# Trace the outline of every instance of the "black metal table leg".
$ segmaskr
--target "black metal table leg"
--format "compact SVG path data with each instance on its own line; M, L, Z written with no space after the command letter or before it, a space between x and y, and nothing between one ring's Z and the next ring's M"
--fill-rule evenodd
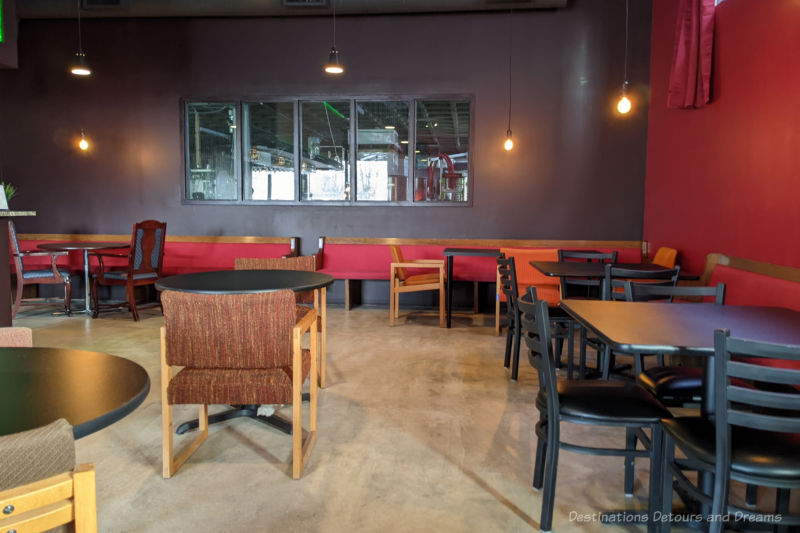
M257 414L259 405L245 405L233 406L236 408L208 416L208 425L240 417L248 417L288 434L292 434L292 427L291 422L277 415L265 416L261 416ZM190 430L198 429L199 425L198 419L194 419L181 424L176 429L176 434L183 434ZM310 393L302 393L302 401L310 401Z

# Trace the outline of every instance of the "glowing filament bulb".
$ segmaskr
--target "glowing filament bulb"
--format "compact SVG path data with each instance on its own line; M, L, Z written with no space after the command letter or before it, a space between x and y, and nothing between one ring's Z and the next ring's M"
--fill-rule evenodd
M627 96L623 95L618 102L617 107L618 112L622 114L626 114L630 111L632 106L630 101Z
M89 143L87 139L86 140L85 135L83 131L81 131L81 138L78 144L79 148L83 151L86 151L89 147Z
M512 138L512 133L510 129L507 132L507 137L504 143L504 150L509 151L513 149L514 145Z

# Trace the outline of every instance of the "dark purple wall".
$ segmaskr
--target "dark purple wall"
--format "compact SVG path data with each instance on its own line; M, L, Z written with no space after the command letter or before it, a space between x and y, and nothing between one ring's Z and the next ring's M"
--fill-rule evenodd
M331 43L330 18L217 19L83 19L84 50L95 73L91 79L72 79L66 70L76 46L76 21L21 21L18 70L0 71L0 169L21 191L13 207L36 209L42 216L18 221L20 232L55 233L128 233L134 220L153 218L167 220L172 235L301 235L305 254L316 250L316 236L527 238L639 240L642 234L651 2L631 2L631 82L640 101L631 116L619 119L613 109L623 74L625 1L574 0L566 10L514 13L512 127L517 147L511 154L502 150L507 118L507 12L338 18L337 43L348 71L341 79L326 77L320 69ZM470 207L197 206L181 204L183 142L180 133L180 98L337 95L474 94L473 154L474 204ZM91 154L80 154L73 146L82 127L95 143Z

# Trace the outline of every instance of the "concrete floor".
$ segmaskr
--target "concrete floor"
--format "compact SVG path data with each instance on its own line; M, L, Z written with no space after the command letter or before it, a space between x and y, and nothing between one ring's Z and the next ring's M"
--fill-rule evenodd
M142 311L142 321L134 323L125 312L110 312L94 320L83 315L55 318L48 307L22 312L14 324L34 328L34 345L96 350L128 358L146 367L152 381L151 391L144 403L125 419L76 442L78 461L96 464L99 530L106 532L295 531L322 532L499 532L538 531L541 495L531 488L537 379L531 366L523 359L518 383L509 382L502 364L504 339L493 335L493 315L454 316L453 329L439 329L436 316L402 310L399 324L390 329L386 309L329 309L328 360L328 387L320 394L319 436L301 480L291 480L291 437L244 418L211 426L209 438L172 479L161 479L159 329L163 322L159 310ZM602 510L646 508L648 461L637 461L636 496L624 497L622 459L561 453L553 531L645 531L643 526L621 528L569 519L572 512L587 516ZM620 447L624 441L619 430L563 424L562 436L574 442L590 440ZM193 418L196 408L179 406L175 410L175 421ZM192 436L176 436L177 450Z

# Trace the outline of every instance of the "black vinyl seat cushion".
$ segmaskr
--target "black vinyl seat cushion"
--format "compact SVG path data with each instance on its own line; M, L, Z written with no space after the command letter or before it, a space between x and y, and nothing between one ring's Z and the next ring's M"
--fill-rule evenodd
M559 381L558 386L560 412L563 416L578 418L600 422L604 420L624 421L641 425L651 424L671 416L670 412L651 394L634 383L614 381ZM542 389L537 396L537 408L546 409L546 392Z
M731 472L734 476L740 474L791 479L800 478L800 434L778 433L734 426L732 430ZM691 457L696 458L705 463L713 470L716 460L715 429L713 423L703 417L680 417L662 420L663 430L671 435L681 449Z
M53 278L53 269L38 269L36 270L27 270L23 271L22 276L24 280ZM69 278L70 274L67 270L58 269L59 275L65 278Z
M678 398L684 400L700 400L702 393L702 387L703 369L698 367L674 366L676 367L655 367L644 371L637 375L636 379L637 383L652 394L659 398Z

